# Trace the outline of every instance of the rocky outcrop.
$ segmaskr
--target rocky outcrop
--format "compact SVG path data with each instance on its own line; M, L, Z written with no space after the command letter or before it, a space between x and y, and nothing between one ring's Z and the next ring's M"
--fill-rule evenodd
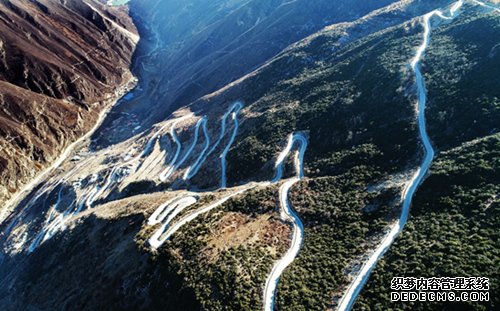
M63 149L92 128L101 112L110 104L132 79L129 67L134 49L139 37L125 7L109 7L93 0L75 1L44 0L40 1L12 0L0 2L0 202L4 202L24 184L55 159Z

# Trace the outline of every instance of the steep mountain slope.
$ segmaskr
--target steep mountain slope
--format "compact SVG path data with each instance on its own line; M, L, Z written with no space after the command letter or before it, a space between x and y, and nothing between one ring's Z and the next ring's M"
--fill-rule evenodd
M64 148L91 129L98 119L99 114L124 91L124 87L131 82L132 76L128 69L138 36L126 10L103 7L98 1L63 1L49 0L39 1L13 0L0 2L0 202L4 202L39 172L55 160Z
M387 305L389 298L381 293L380 288L385 287L393 276L418 276L422 275L468 277L480 275L490 279L490 302L466 302L457 305L463 309L494 310L499 303L499 273L497 268L498 252L499 203L498 199L499 185L498 169L500 160L498 131L500 84L497 80L488 78L499 74L500 58L495 52L497 48L500 28L500 14L485 9L479 14L470 14L457 18L454 22L441 26L435 30L425 63L429 97L431 101L428 114L428 127L434 143L443 153L438 154L429 176L416 197L407 229L377 268L356 306L360 310L374 310L376 305ZM458 307L448 303L439 302L428 304L415 302L407 306L414 310L440 310Z
M202 91L191 92L195 100L166 117L158 109L153 116L146 111L154 106L149 99L167 98L159 78L165 71L159 60L168 59L173 51L146 37L136 63L143 80L131 99L117 107L124 117L107 120L97 135L109 148L80 150L75 160L66 162L28 195L1 226L0 276L0 308L7 310L29 309L62 310L74 308L89 310L263 310L334 310L359 270L400 217L403 197L425 155L417 116L427 116L427 128L437 154L436 162L415 198L416 215L408 224L409 233L400 237L386 263L382 260L356 308L403 309L408 305L390 305L387 299L390 275L409 272L416 267L422 272L436 273L439 268L428 263L436 257L447 273L459 273L443 254L439 239L454 228L467 234L447 246L458 252L460 268L498 280L495 264L497 249L493 228L498 228L495 166L498 161L496 124L498 93L496 42L500 15L471 1L464 3L453 20L432 19L432 40L421 62L428 99L426 108L416 112L417 93L416 74L410 63L423 41L423 14L449 4L453 1L399 1L349 22L335 23L287 47L255 70L216 91L196 99ZM200 7L214 14L212 5L235 10L236 5L255 2L216 1ZM438 240L428 254L426 241L416 241L424 250L414 251L413 234ZM467 263L457 243L477 242L467 246L475 256ZM169 29L197 10L185 10L187 16L169 17ZM190 29L165 41L188 42ZM213 66L217 71L232 67L228 58L226 63ZM193 16L193 20L209 24L201 13ZM495 308L496 300L476 308ZM155 117L163 120L151 127L147 126ZM268 297L269 283L277 286ZM130 127L140 126L140 131L130 131ZM284 265L286 270L272 277ZM411 305L423 309L429 305ZM470 83L480 89L467 88ZM485 204L477 210L475 203Z
M403 308L391 302L387 294L391 279L396 276L417 277L424 275L431 275L435 277L474 277L478 275L488 277L490 281L489 302L460 302L453 304L446 302L407 302L406 308L414 310L449 310L458 308L464 310L495 310L499 303L499 286L497 281L500 277L497 263L499 256L498 240L499 210L498 194L500 190L498 180L498 168L500 164L500 135L497 134L469 142L441 154L432 168L430 177L423 185L421 190L415 200L411 218L402 236L389 251L377 267L354 309L359 310L376 310L388 305L394 305L395 310Z
M231 0L216 1L194 0L183 1L165 0L143 1L137 0L130 3L132 14L143 38L138 47L138 54L134 67L134 72L140 79L139 86L131 100L117 108L116 112L134 112L142 122L142 126L147 128L151 125L164 119L177 109L208 93L213 92L263 64L290 44L307 36L332 23L353 21L374 10L397 1L393 0L370 1L358 0L345 0L333 2L329 0L308 1L264 0L235 1ZM134 130L135 124L126 130L117 132L113 127L113 121L124 117L119 114L113 114L104 124L94 146L117 143L138 133ZM124 110L127 106L132 109Z

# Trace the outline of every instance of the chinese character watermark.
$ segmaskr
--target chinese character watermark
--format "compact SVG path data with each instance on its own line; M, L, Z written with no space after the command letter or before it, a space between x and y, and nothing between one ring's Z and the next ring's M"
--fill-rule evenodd
M394 277L391 282L391 301L489 301L489 279L484 277L433 277L429 278L401 277Z

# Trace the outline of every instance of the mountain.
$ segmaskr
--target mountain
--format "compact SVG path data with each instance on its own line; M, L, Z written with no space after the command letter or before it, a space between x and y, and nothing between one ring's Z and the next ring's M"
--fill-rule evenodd
M389 1L385 2L327 1L131 1L129 11L141 37L130 69L139 77L138 86L118 102L92 137L93 144L80 146L17 204L0 225L0 309L5 310L369 310L448 310L452 309L495 310L498 303L498 184L498 135L499 61L500 7L489 1ZM391 278L400 276L417 277L485 277L490 279L490 301L391 302Z
M133 78L129 68L138 36L134 26L125 8L111 8L94 1L41 1L14 0L0 2L0 87L1 101L0 121L0 202L4 202L20 189L37 174L54 162L65 148L89 131L99 119L99 114L118 98Z
M260 0L242 1L206 1L202 0L174 1L156 0L152 1L132 1L130 4L132 15L143 39L138 44L136 61L133 66L134 74L140 78L139 84L133 98L116 108L115 118L110 118L104 123L99 136L95 135L94 147L104 147L131 137L139 131L134 131L135 125L125 130L115 129L113 122L121 125L118 119L124 117L120 113L127 107L133 108L126 111L136 113L142 121L141 125L146 128L166 118L176 109L187 105L201 96L215 91L257 68L291 44L333 23L353 21L369 12L396 1L392 0L373 1L345 0L333 2L327 0L305 1Z
M438 277L457 276L472 277L476 275L487 275L491 283L489 295L495 295L499 290L497 281L499 277L494 260L498 250L496 245L498 222L496 218L499 206L497 195L499 189L497 171L499 163L500 136L499 133L469 142L443 152L432 168L430 176L415 199L412 216L401 237L393 246L382 260L359 298L354 310L374 309L370 306L390 303L388 297L380 293L380 288L385 287L393 277L401 275L412 277L431 275ZM491 296L491 302L474 303L469 301L456 303L455 307L463 309L486 310L493 310L498 303L498 298ZM441 309L447 305L437 302L416 302L409 302L408 308L415 310Z

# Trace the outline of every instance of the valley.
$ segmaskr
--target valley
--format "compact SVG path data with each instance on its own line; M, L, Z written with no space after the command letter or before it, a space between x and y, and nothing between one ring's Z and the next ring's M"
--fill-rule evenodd
M1 100L2 105L0 129L0 202L12 206L48 175L41 173L51 171L65 160L75 147L91 135L99 123L103 121L109 108L133 86L135 79L129 69L138 35L127 11L122 8L108 8L97 4L89 6L78 1L69 1L66 8L52 1L31 2L20 0L0 3L1 16L0 51L2 57L0 66ZM0 213L0 220L4 219L5 208ZM112 16L117 22L111 21L107 16Z
M72 310L181 310L378 310L386 308L390 274L411 273L411 266L400 264L416 236L427 235L429 241L440 234L439 228L427 229L427 211L442 205L457 209L450 193L458 191L454 184L468 194L466 202L481 200L489 220L484 220L487 231L475 231L479 239L495 240L498 180L495 176L499 87L495 76L500 54L495 50L500 21L497 4L477 1L382 1L375 3L341 1L335 8L329 2L281 1L152 1L148 4L132 0L127 9L139 33L127 30L129 25L101 11L101 4L89 0L88 7L135 48L127 79L107 105L101 107L91 129L74 138L43 173L26 183L25 190L14 195L0 218L0 309ZM478 255L471 272L497 280L498 273L482 264L485 259L493 265L496 250L477 248ZM424 247L408 254L419 268L426 260ZM479 172L477 186L462 181L469 167ZM478 309L492 309L498 298L488 303L469 304ZM481 187L488 198L477 194L475 187ZM468 91L463 84L482 84ZM447 304L431 304L436 311ZM109 8L125 11L118 3ZM438 220L444 223L448 217L443 213ZM455 172L455 161L464 169ZM483 160L472 160L474 152ZM436 179L448 180L438 186ZM458 179L448 178L448 170Z

